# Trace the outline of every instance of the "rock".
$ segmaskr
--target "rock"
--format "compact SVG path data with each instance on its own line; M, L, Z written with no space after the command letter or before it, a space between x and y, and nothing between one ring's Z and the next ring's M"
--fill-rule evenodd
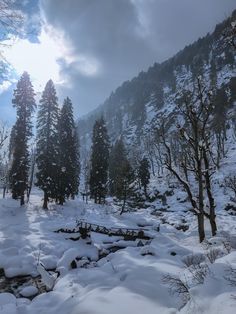
M75 260L74 259L71 263L71 267L72 269L76 269L77 268L77 264Z
M24 297L31 297L37 295L38 291L38 289L34 286L26 286L28 287L24 287L20 292L20 295Z
M224 209L225 210L231 215L236 215L236 205L232 203L228 203Z
M137 243L137 247L143 247L144 245L142 241L141 240Z

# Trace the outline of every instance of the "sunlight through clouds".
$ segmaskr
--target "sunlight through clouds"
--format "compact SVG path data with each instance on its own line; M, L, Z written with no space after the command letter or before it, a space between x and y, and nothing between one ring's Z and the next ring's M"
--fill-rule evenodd
M59 61L63 59L67 63L71 63L73 59L69 52L68 46L61 35L49 28L44 27L39 37L39 42L33 43L25 39L18 39L16 43L10 47L5 49L4 55L7 61L16 73L17 75L21 75L26 70L30 75L36 92L42 90L49 79L51 79L57 84L67 83L60 77L60 66Z
M64 74L62 79L60 74L62 61L64 65L73 65L74 69L85 76L94 76L100 71L100 64L96 59L88 56L78 55L73 54L73 50L69 42L66 41L62 33L58 32L53 28L45 25L42 29L42 31L38 39L39 42L33 42L33 43L26 39L19 39L12 45L6 48L5 47L4 56L7 61L18 77L26 70L30 75L36 92L42 91L46 83L49 79L53 80L55 84L69 85L69 82Z

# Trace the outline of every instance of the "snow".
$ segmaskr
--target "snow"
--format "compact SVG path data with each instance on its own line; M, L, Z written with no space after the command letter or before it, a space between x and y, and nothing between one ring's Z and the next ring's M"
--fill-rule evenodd
M9 293L1 293L0 296L0 307L8 304L14 304L16 303L16 299L14 295Z
M48 272L46 270L43 264L41 263L40 262L37 266L37 270L40 275L41 275L42 281L46 286L48 289L52 289L55 283L56 278L53 276Z
M16 314L16 299L12 294L8 293L1 293L0 296L0 313L7 314Z
M28 286L24 288L20 291L20 294L24 297L30 297L36 295L38 293L38 289L34 286Z
M186 211L189 207L189 203L185 201L186 195L179 187L174 188L174 193L167 197L167 204L164 211L161 199L156 200L150 207L121 215L119 208L114 205L96 205L91 202L86 204L79 199L69 201L63 206L51 204L49 210L42 210L42 194L38 189L33 189L30 203L20 208L19 203L9 198L0 200L0 266L8 278L22 275L41 276L42 282L47 288L47 292L40 293L35 285L24 285L18 290L23 298L17 298L11 293L0 293L0 314L39 314L43 313L62 314L86 313L95 314L145 313L153 314L160 313L177 313L228 314L233 313L236 306L235 289L225 278L230 265L236 269L236 250L232 247L228 252L223 243L234 241L236 234L235 226L236 218L222 209L230 197L216 183L217 195L217 219L219 230L217 237L211 238L210 227L206 222L206 232L208 241L201 245L198 240L196 220L192 214ZM122 237L99 234L92 232L90 239L72 241L70 238L77 238L80 233L56 233L60 228L75 229L77 220L98 224L111 228L143 228L153 239L149 241L142 240L143 246L138 245L139 241L125 241ZM191 273L183 262L186 257L200 255L204 256L202 264L206 263L209 270L203 283L198 285L193 281ZM190 297L186 305L178 294L170 294L170 287L162 281L165 274L188 280ZM149 184L157 187L161 194L169 189L166 181L161 178ZM208 261L207 254L210 249L217 249L221 252L213 264ZM233 150L221 171L226 173L229 165L233 165ZM185 232L175 229L184 221L190 228ZM216 182L221 174L217 173L215 178ZM156 208L158 215L151 215ZM160 223L160 233L156 230Z

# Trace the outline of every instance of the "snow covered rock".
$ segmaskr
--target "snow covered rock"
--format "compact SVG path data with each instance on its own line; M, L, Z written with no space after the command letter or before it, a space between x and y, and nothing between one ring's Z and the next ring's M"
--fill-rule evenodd
M57 268L60 272L60 274L64 275L70 268L71 270L71 265L72 261L74 261L79 255L79 249L75 248L71 248L71 249L66 250L62 256L59 260L57 264Z
M9 293L0 293L0 308L5 305L10 304L16 304L16 298L13 294Z
M34 296L38 293L38 289L34 286L26 286L28 287L24 287L20 292L21 296L25 297L29 297Z
M43 282L46 286L48 289L52 289L55 283L56 278L47 271L42 263L39 263L37 266L37 270L41 276Z

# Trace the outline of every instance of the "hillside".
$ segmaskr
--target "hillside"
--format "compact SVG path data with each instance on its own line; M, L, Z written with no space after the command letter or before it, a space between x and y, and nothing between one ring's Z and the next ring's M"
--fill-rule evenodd
M213 33L199 39L195 42L188 46L171 58L161 64L157 63L150 67L146 72L142 72L130 81L126 81L111 94L97 109L78 121L78 128L80 139L82 144L82 156L85 148L90 148L90 140L92 127L96 118L103 114L112 142L114 142L117 137L122 134L125 140L135 145L140 144L140 139L152 129L155 125L157 116L169 114L174 111L176 106L175 101L177 93L184 89L190 89L193 83L200 74L203 77L210 83L215 75L218 89L223 86L232 96L229 100L227 106L229 110L236 98L235 91L235 62L233 49L225 41L222 34L226 31L230 24L236 18L236 11L234 11L231 17L227 19L216 27Z

